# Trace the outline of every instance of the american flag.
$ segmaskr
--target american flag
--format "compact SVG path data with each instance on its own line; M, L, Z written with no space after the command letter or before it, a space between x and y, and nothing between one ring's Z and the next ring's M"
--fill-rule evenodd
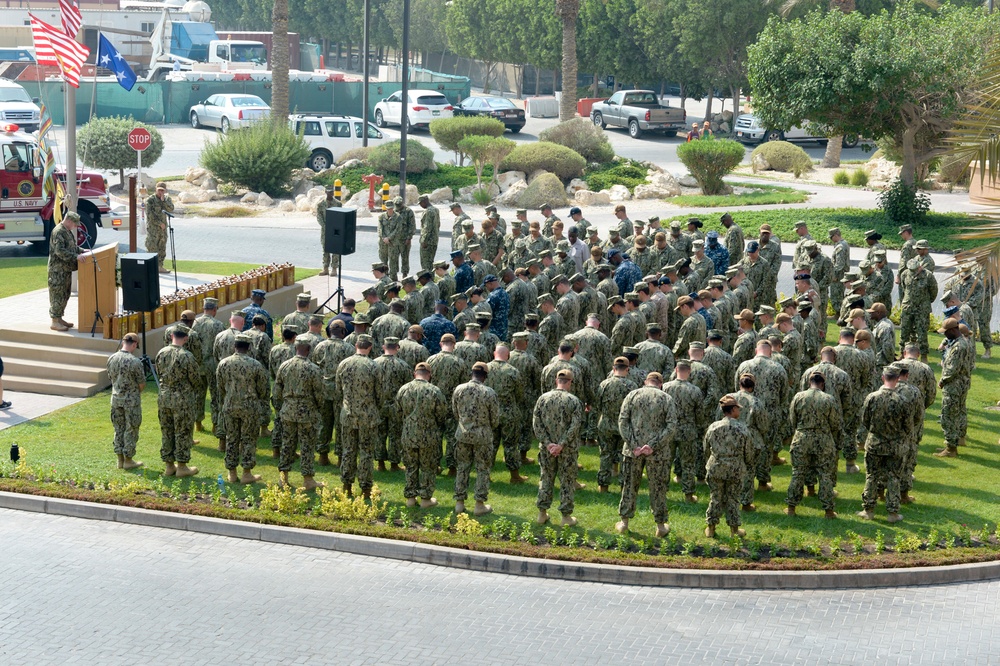
M66 34L71 38L75 38L82 24L82 15L78 5L77 0L59 0L59 4L61 12L61 21Z
M38 140L39 148L43 164L44 165L42 182L43 190L43 197L47 199L50 196L54 196L56 191L56 184L54 176L55 170L55 159L51 148L48 143L47 134L52 126L52 119L43 101L40 106L40 114L41 120L38 132Z
M65 32L38 19L29 13L33 39L36 51L36 59L39 64L55 66L59 68L64 80L78 89L81 69L89 54L89 49L68 36Z

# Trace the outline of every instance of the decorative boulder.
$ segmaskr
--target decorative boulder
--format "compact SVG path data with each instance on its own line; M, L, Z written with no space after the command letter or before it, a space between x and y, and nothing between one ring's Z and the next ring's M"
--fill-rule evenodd
M314 204L312 204L306 195L299 194L295 199L295 209L301 212L309 212L312 208Z
M618 202L630 200L632 198L631 194L626 186L617 184L607 190L611 202Z
M678 184L683 187L694 188L699 188L700 186L697 180L690 174L686 174L677 180Z
M252 204L257 202L259 195L253 192L248 192L244 194L240 200L241 203L248 204Z
M191 166L186 169L185 176L185 181L199 186L205 178L211 174L204 168Z
M501 193L505 193L511 186L518 182L526 182L526 177L524 173L519 171L506 171L498 175L497 180Z
M513 183L496 199L496 203L503 206L516 207L521 195L529 187L525 180L518 180Z
M414 185L408 183L406 186L406 192L404 196L404 201L405 205L416 205L419 195L418 188ZM389 190L389 196L391 200L400 195L399 184L391 186Z
M470 203L476 202L474 201L473 194L476 190L480 189L480 185L473 185L462 188L460 188L458 200L463 202ZM496 197L501 193L498 187L495 183L487 183L482 186L484 188L488 188L492 199Z
M428 195L429 201L433 204L448 202L453 198L453 193L451 187L442 187L436 189Z
M575 178L570 181L566 188L567 193L570 197L574 196L577 191L589 189L586 182L579 178Z
M353 195L348 202L350 206L354 206L359 208L367 208L369 194L367 190L362 190Z
M272 206L274 202L272 198L267 194L262 192L258 195L256 203L262 207L268 207Z
M634 199L665 199L674 196L671 191L653 184L641 184L634 187L633 196Z
M659 198L677 196L681 194L681 188L676 179L670 173L663 171L650 172L647 178L649 185L666 193L657 195L655 198ZM636 193L633 198L640 198Z
M527 183L530 185L535 179L544 174L550 173L541 169L540 169L531 173L527 178Z
M295 212L296 208L295 204L290 200L281 200L278 204L278 210L285 212Z
M339 165L335 168L338 171L345 169L356 168L354 167L363 166L363 162L358 159L350 159Z
M202 189L207 190L218 190L218 182L213 176L208 176L202 180L201 185Z
M585 189L575 191L574 196L574 201L582 206L607 205L611 203L610 197L607 191L595 192Z
M770 170L771 166L763 154L757 153L752 155L751 160L751 165L754 172L758 172Z
M178 198L178 202L184 204L199 203L199 198L200 192L193 190L188 190L179 193Z

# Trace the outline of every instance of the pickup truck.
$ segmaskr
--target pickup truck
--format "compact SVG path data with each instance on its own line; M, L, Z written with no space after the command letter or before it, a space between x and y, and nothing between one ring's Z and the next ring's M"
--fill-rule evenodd
M805 121L784 131L776 129L769 129L761 123L757 116L750 114L741 114L736 120L734 128L737 140L744 144L751 145L772 141L783 141L795 143L801 143L816 142L822 145L827 144L827 137L814 135L807 130L809 123ZM842 142L843 148L855 148L859 142L859 137L855 134L843 136Z
M686 110L661 105L655 92L650 90L624 90L614 93L607 101L595 103L592 108L591 119L594 124L602 129L608 126L627 128L632 138L639 138L645 131L662 132L670 138L686 127Z

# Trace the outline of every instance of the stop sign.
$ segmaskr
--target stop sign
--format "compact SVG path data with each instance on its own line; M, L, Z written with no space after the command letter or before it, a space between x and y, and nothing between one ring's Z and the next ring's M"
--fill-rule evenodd
M128 146L137 151L143 151L151 145L151 134L146 128L133 128L128 135Z

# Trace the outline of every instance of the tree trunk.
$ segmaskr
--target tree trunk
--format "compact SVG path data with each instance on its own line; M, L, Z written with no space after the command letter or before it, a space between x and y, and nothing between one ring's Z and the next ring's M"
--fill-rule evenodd
M903 159L900 174L900 179L906 184L912 188L915 186L915 180L917 164L915 150L915 138L919 128L917 125L908 125L904 131L902 137L902 155Z
M566 121L575 117L577 102L577 67L576 36L576 22L579 10L579 0L556 0L556 13L562 21L562 92L560 102L560 121Z
M825 154L820 166L826 168L835 168L840 166L843 137L842 135L828 137Z
M686 87L683 83L679 83L680 108L686 112Z
M289 73L288 0L274 0L272 19L272 85L271 118L275 127L286 126L289 113Z
M706 106L706 119L711 119L712 115L713 99L713 88L709 87Z
M599 76L595 73L593 76L592 97L596 98L599 94Z
M541 84L541 69L537 67L534 68L535 80L535 89L534 93L535 97L540 96Z

